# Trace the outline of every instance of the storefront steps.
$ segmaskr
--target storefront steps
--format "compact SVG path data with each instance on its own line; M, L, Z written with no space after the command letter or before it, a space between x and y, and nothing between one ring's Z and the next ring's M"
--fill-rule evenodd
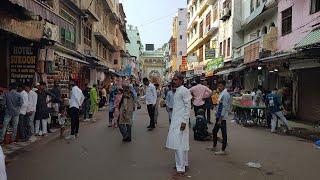
M289 125L292 129L293 130L289 132L289 135L295 136L300 138L314 142L318 140L320 140L320 126L311 125L301 121L288 121Z

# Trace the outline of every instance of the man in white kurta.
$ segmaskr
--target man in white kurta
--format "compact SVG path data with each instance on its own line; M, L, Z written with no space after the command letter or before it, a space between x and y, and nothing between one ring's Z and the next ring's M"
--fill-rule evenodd
M190 91L182 85L183 81L183 77L179 74L172 79L174 83L177 88L174 97L174 101L172 117L171 123L167 139L166 146L167 148L175 150L176 169L178 173L183 173L186 171L186 167L188 167L188 162L189 140L189 120L191 108L191 101L192 97Z

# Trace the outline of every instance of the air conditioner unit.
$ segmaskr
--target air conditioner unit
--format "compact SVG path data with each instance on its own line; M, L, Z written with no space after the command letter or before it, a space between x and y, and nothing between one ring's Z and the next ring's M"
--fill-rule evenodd
M55 41L57 42L59 39L59 30L58 26L55 25L48 22L46 22L44 26L43 34L43 38L50 40Z

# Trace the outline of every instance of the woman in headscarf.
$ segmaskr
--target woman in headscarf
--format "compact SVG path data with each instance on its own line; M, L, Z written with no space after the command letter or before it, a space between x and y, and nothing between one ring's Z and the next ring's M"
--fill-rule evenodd
M133 93L131 92L129 84L124 84L123 87L123 92L124 90L120 104L120 112L119 125L119 129L123 137L123 141L126 142L131 142L131 129L132 125L133 113L135 109L135 102Z

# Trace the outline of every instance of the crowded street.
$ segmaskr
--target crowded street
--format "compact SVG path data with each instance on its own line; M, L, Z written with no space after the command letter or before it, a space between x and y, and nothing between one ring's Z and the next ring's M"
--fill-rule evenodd
M169 180L184 179L207 180L319 180L320 154L320 24L320 0L123 0L1 0L0 5L0 180Z
M145 179L165 180L172 179L193 179L198 180L221 179L225 180L232 179L244 180L248 179L263 180L268 179L272 180L317 179L320 162L319 150L313 147L312 143L293 137L276 134L270 134L267 130L259 128L245 128L233 123L229 123L229 154L225 156L215 156L213 152L206 150L213 142L199 142L190 137L190 170L185 177L175 177L174 170L173 152L165 149L165 142L169 126L167 114L164 108L161 108L157 128L151 132L147 131L148 119L146 108L142 108L136 114L133 125L133 138L130 144L121 142L121 136L118 130L106 127L106 111L99 111L97 123L83 123L80 130L81 136L74 141L61 140L57 137L49 141L36 143L28 147L11 161L7 167L9 180L40 180L75 179L79 180L98 179L130 179L134 180ZM260 162L263 168L259 169L250 168L245 164L249 162Z

